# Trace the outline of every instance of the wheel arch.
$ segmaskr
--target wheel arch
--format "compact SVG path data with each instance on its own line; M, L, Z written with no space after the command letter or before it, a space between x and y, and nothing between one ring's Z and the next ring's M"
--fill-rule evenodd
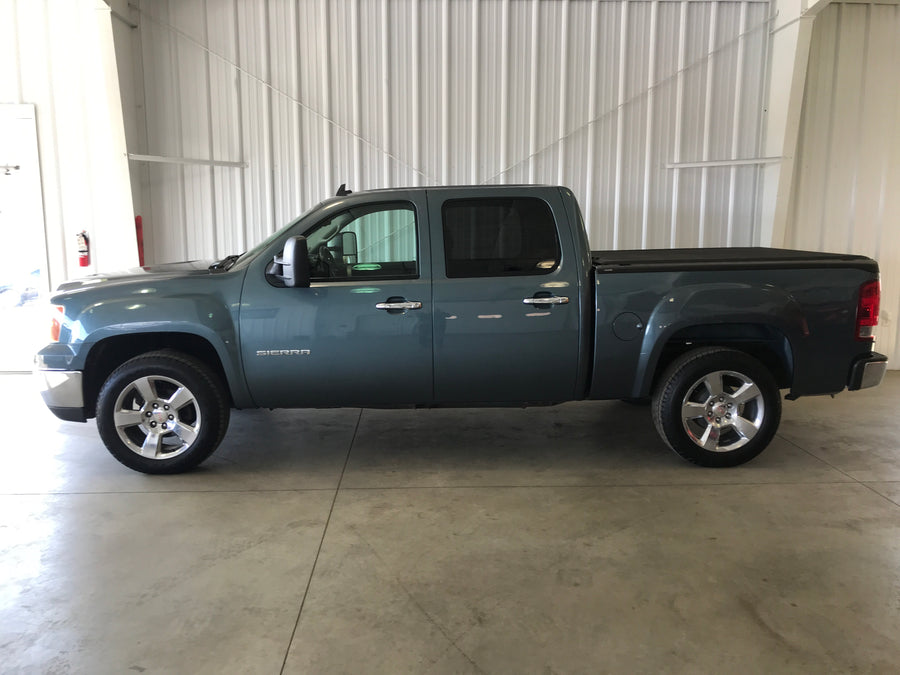
M782 329L772 324L752 322L732 322L734 323L696 324L682 327L672 332L647 361L642 377L638 378L636 396L641 397L650 395L664 372L672 362L684 353L703 347L719 346L741 351L761 362L772 374L780 389L789 388L793 379L794 359L791 341Z
M233 407L235 403L233 377L229 377L220 355L210 341L199 335L183 332L149 332L134 334L125 334L106 337L93 345L87 355L84 365L83 391L86 417L90 418L95 417L97 398L104 383L109 376L118 366L132 358L148 352L164 349L172 350L190 355L207 365L226 385L226 395L229 405Z

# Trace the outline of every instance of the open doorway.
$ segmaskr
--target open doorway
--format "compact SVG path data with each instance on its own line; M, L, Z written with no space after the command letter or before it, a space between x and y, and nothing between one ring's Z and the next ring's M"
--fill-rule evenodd
M49 320L47 301L49 287L41 185L34 106L27 104L1 104L0 109L0 371L31 371L33 355L47 340Z

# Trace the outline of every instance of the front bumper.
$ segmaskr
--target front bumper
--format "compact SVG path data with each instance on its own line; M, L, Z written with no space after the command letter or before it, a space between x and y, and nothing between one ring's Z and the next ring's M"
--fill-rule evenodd
M79 371L36 370L35 374L39 381L41 395L45 403L52 413L61 419L68 421L86 422L83 394L82 381L83 373Z
M851 367L848 384L848 389L852 391L862 389L878 386L881 383L886 371L888 362L887 357L881 354L873 352L856 360Z

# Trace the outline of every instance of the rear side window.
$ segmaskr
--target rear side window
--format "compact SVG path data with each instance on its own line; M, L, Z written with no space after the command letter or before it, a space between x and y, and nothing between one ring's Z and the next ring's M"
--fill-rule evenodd
M560 259L560 248L555 222L550 208L544 201L534 198L486 198L465 200L449 200L443 204L442 215L446 273L451 278L537 275L550 273L558 267Z

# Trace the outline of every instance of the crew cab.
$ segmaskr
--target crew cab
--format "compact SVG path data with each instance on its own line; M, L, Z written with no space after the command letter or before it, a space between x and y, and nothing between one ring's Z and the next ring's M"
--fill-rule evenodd
M734 466L754 458L770 443L780 422L782 389L790 399L879 385L887 365L886 357L873 351L880 296L878 264L867 257L761 248L591 251L577 199L564 187L525 185L391 189L351 193L343 189L247 252L220 260L160 265L64 283L52 299L55 310L53 341L35 356L45 402L60 419L83 422L95 416L101 438L114 457L132 469L148 473L175 473L195 467L212 453L225 435L231 409L256 408L546 405L585 399L649 400L651 416L664 443L688 461L705 466Z

